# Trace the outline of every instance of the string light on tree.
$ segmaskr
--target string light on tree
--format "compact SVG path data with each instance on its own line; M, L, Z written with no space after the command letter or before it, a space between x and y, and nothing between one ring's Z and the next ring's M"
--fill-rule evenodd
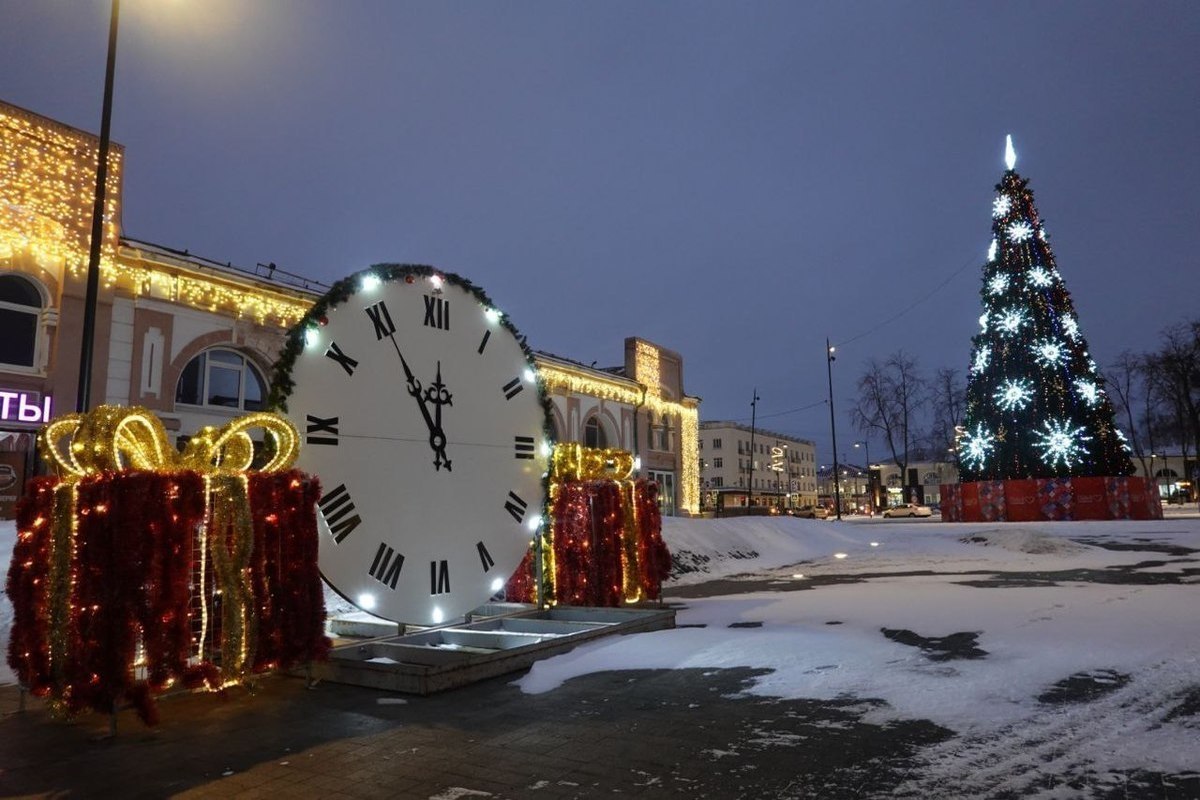
M1027 379L1009 379L1004 381L993 396L998 405L1003 409L1008 411L1025 409L1030 403L1033 395L1031 382Z
M1085 435L1086 428L1082 426L1071 427L1069 422L1055 419L1048 419L1043 422L1043 430L1038 432L1038 437L1035 441L1035 446L1041 450L1041 459L1051 468L1059 466L1070 468L1090 453L1084 443L1091 441L1093 437Z

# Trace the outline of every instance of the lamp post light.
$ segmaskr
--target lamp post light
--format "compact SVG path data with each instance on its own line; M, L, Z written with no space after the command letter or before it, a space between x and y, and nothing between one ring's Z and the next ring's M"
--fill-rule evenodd
M119 0L112 0L97 168L82 332L79 379L76 411L86 413L90 404L90 389L94 341L94 333L99 280L100 262L110 136L112 101L119 13Z
M869 439L864 441L854 442L853 446L856 448L863 447L866 460L867 474L868 510L868 515L873 516L875 507L875 494L873 486L873 479L871 463L869 452Z
M841 511L840 488L838 480L839 467L837 457L837 448L835 414L832 385L832 364L835 359L835 347L831 346L827 337L826 342L827 368L830 418L833 458L833 473L835 497L835 510L837 519L841 521Z
M778 467L773 463L772 468L777 472L777 487L779 494L779 508L782 513L784 506L783 476L787 468L787 455L788 445L784 444L780 446L778 438L772 453L773 462L777 455L781 458Z
M749 510L752 505L753 495L754 455L754 447L756 416L756 405L760 398L755 387L752 393L752 422L751 427L750 450L747 508L749 514Z

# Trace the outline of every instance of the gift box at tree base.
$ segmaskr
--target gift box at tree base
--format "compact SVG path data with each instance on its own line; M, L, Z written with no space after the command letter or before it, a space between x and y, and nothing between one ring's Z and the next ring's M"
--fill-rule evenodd
M1108 520L1131 519L1140 520L1161 519L1163 515L1161 502L1154 484L1140 477L1094 477L1038 478L967 482L941 486L942 521L953 522Z
M612 449L591 449L569 443L557 445L551 460L550 521L543 535L541 573L543 597L547 603L580 606L614 607L643 600L657 600L671 567L670 555L662 538L656 483L644 479L630 480L634 460L629 452ZM537 551L532 549L504 590L506 599L513 602L536 602L538 593Z
M198 434L181 456L170 448L160 422L146 410L103 406L88 415L72 415L53 421L40 436L43 454L59 468L61 477L33 479L17 508L17 536L6 587L15 611L7 660L23 685L67 715L89 710L105 712L130 703L148 725L157 720L154 696L173 687L218 690L254 674L326 657L323 591L317 566L318 543L315 510L320 489L315 479L289 468L295 457L295 429L276 415L252 415ZM246 430L265 426L275 442L275 455L259 470L249 468L254 450ZM64 452L56 443L64 438L71 442Z

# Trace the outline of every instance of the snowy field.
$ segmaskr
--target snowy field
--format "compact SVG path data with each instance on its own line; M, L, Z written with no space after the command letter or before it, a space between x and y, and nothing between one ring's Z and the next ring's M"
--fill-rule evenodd
M752 667L766 670L749 691L768 698L863 699L861 720L879 725L902 720L930 720L954 733L945 743L924 749L897 796L938 795L950 785L959 793L1099 797L1129 789L1130 778L1200 785L1200 517L1192 508L1161 521L1018 524L951 524L856 518L842 522L767 518L720 520L665 519L664 536L676 562L677 577L666 586L666 600L680 606L676 629L598 641L538 663L516 682L527 693L550 692L572 677L606 670ZM8 564L15 532L12 522L0 522L0 564ZM6 648L12 613L6 597L0 600L0 647ZM1062 776L1077 778L1075 790L1063 794ZM0 665L0 684L14 680L6 665Z

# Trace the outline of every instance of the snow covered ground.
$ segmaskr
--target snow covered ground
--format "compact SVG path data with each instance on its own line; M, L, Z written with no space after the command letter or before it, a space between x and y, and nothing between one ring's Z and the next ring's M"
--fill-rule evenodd
M601 640L538 663L516 682L527 693L548 692L579 675L608 670L748 667L768 670L750 689L751 694L783 698L883 700L863 704L862 719L876 724L927 718L955 733L946 743L925 749L898 796L936 795L948 784L963 792L1056 796L1040 776L1079 776L1096 791L1117 791L1133 772L1198 781L1200 721L1200 518L1192 509L1161 521L1018 524L953 524L858 518L842 522L780 518L664 521L664 537L676 561L677 577L665 587L667 600L681 605L677 629ZM0 522L0 566L8 563L15 532L12 522ZM12 613L6 597L0 599L0 648L6 648ZM13 679L6 665L0 665L0 684Z

